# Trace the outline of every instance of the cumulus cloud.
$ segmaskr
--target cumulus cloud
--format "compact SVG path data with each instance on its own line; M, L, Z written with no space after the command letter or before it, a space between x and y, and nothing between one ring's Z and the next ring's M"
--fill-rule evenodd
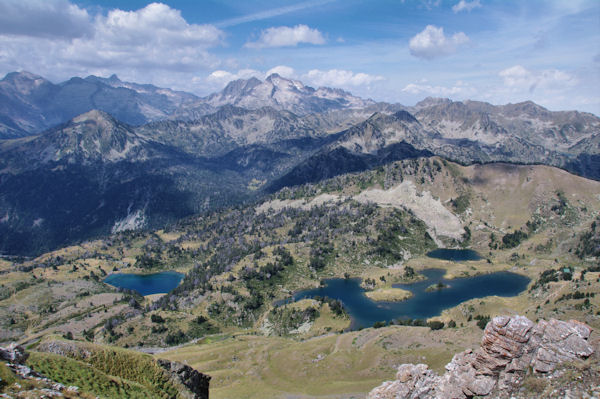
M316 69L311 70L305 75L303 77L307 82L317 86L331 86L336 87L361 86L365 86L384 79L382 76L372 75L364 73L355 73L351 71L334 69L324 71Z
M292 27L283 26L279 27L272 27L262 31L257 41L245 43L245 47L252 48L268 48L279 47L296 46L301 43L305 43L319 45L324 44L325 40L322 34L319 30L310 28L306 25L301 25L303 24Z
M113 45L127 45L131 46L146 45L172 45L210 47L220 44L224 36L223 32L211 25L204 25L188 24L181 15L180 11L160 3L152 3L137 11L124 11L117 9L110 11L106 17L99 16L96 20L96 37L109 42Z
M520 65L516 65L499 72L499 76L503 79L504 85L509 88L516 91L521 90L526 90L532 93L538 88L543 89L555 89L568 87L577 84L577 79L573 76L560 70L552 69L537 71L529 70Z
M456 52L458 47L469 42L469 39L465 33L459 32L449 37L446 36L442 27L437 27L429 24L424 30L410 39L409 46L410 53L414 56L428 60L452 54Z
M211 73L206 79L209 83L218 87L224 87L228 83L234 80L243 79L248 79L252 77L262 78L264 74L259 71L252 69L242 69L234 73L223 70L217 70Z
M279 66L274 67L267 71L265 75L266 77L273 74L277 74L283 77L288 78L295 78L296 74L294 69L288 66L283 65L279 65Z
M200 69L218 67L219 59L210 53L207 49L220 45L224 39L224 32L211 25L189 24L181 15L180 11L160 3L152 3L136 11L111 10L105 15L90 16L87 12L64 0L22 0L20 5L13 0L0 3L0 35L1 60L4 68L27 69L50 76L58 70L62 74L84 74L107 70L130 76L142 73L146 76L176 72L190 72ZM1 18L7 18L5 10L9 17L19 13L24 14L13 25L7 24ZM41 18L51 22L35 24Z
M318 87L321 86L327 86L337 88L354 88L367 86L375 82L383 80L383 77L364 73L355 73L351 71L334 69L325 71L314 69L305 74L299 74L293 68L284 65L280 65L263 72L252 69L243 69L233 72L222 70L213 71L205 80L207 84L215 90L222 88L231 81L239 79L247 79L255 77L263 80L271 74L276 73L285 78L300 80L307 84Z
M3 0L0 4L0 35L21 35L37 37L58 38L68 38L81 37L92 32L92 21L86 10L82 9L75 5L71 4L66 0L31 0L27 1L21 0Z
M470 11L476 8L478 8L482 7L480 0L474 0L470 2L465 0L460 0L459 3L455 4L452 8L455 14L456 13L463 11Z

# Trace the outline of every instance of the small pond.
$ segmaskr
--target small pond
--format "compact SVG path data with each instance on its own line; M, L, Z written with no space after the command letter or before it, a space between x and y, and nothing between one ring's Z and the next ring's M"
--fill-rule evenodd
M480 260L484 258L480 254L473 250L469 249L454 249L438 248L438 249L431 251L426 254L428 257L433 258L447 260L456 262Z
M525 290L530 280L528 277L509 272L500 272L472 277L460 278L448 280L443 278L446 270L440 269L428 269L421 272L427 279L409 284L396 284L392 286L412 291L413 297L401 302L378 302L370 299L364 295L364 289L360 287L360 279L329 279L324 281L325 285L318 288L300 291L287 300L277 302L276 305L317 296L334 298L340 300L353 321L349 329L357 329L361 327L369 327L378 321L388 322L395 319L423 319L439 315L445 309L453 307L467 300L494 295L503 296L514 296ZM444 288L428 292L427 288L438 283L448 285Z
M179 285L184 276L183 274L172 271L166 271L157 273L147 274L114 273L105 278L104 282L113 286L138 291L142 296L160 293L166 293L172 290Z

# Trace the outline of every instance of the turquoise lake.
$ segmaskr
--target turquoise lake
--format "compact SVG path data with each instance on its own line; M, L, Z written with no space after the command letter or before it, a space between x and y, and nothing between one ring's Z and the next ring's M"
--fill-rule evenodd
M105 278L104 282L113 286L138 291L142 296L160 293L166 293L172 290L179 285L184 276L183 274L172 271L166 271L152 274L141 274L119 273L112 274Z
M453 307L470 299L496 295L505 297L514 296L525 290L530 281L528 277L510 272L499 272L477 276L447 280L443 278L446 270L438 269L428 269L421 272L427 279L409 284L394 284L393 286L411 291L414 295L405 301L397 302L378 302L370 299L364 295L364 289L360 287L360 279L332 279L324 280L324 286L318 288L301 291L295 294L289 299L275 303L280 305L284 303L317 296L333 298L341 301L346 311L352 319L351 330L372 326L375 322L382 321L387 322L397 319L423 319L440 315L443 310ZM446 284L448 287L430 292L426 291L427 287L438 283Z

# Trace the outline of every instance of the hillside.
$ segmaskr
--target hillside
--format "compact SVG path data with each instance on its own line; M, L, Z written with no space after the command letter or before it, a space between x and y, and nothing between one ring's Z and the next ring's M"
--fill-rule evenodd
M551 167L501 164L463 166L434 157L399 161L364 172L343 175L316 183L283 189L265 200L246 206L225 209L182 220L167 229L150 232L124 232L54 251L26 261L0 261L3 277L0 336L2 341L35 342L50 334L73 334L73 338L161 353L161 357L181 361L212 376L211 397L276 397L284 393L313 396L363 394L393 376L398 363L424 361L438 372L454 353L472 346L479 336L478 322L488 316L517 313L531 318L574 318L598 329L599 294L597 260L587 249L594 238L599 209L600 184ZM529 289L514 297L488 297L466 301L429 320L445 323L440 331L424 326L428 321L341 333L351 322L337 302L325 298L300 301L283 307L275 302L298 290L317 286L324 277L361 278L364 287L373 292L389 288L393 283L415 281L422 270L433 267L445 269L449 279L508 270L530 277ZM187 274L181 284L169 294L144 297L103 284L100 280L112 271L145 273L173 269ZM427 250L442 247L470 247L484 256L482 260L457 263L425 257ZM161 348L182 345L167 353ZM563 269L569 267L568 280Z
M19 397L44 397L91 398L95 397L118 398L149 398L208 399L210 378L183 364L162 359L154 359L148 355L113 347L79 342L51 337L47 337L43 342L35 346L33 351L13 345L0 349L0 358L7 363L2 365L2 379L0 383L0 390Z
M109 113L121 121L129 124L136 125L159 119L164 119L182 105L197 99L194 95L162 88L151 85L143 85L121 81L116 75L106 78L91 76L84 78L75 77L59 84L55 84L40 76L24 71L8 73L0 82L0 138L15 138L38 133L68 121L76 116L95 109Z
M0 221L0 249L3 253L25 255L36 254L70 243L124 229L132 229L160 225L199 212L212 200L212 206L221 206L234 204L253 195L238 174L205 159L189 155L178 149L144 137L125 124L100 111L91 111L41 135L0 142L0 205L3 215Z

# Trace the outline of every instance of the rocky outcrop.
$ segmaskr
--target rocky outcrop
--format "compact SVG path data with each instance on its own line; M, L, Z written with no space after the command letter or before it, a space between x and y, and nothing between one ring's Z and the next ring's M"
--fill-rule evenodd
M17 380L11 381L3 381L0 377L0 388L4 384L2 397L37 398L67 398L76 399L80 398L78 386L68 386L54 381L37 372L25 364L29 356L25 349L16 343L12 343L5 347L0 347L0 359L14 374ZM28 384L23 384L23 381L28 381Z
M15 343L11 343L8 347L0 347L0 360L10 363L17 364L23 364L27 359L29 355L22 346Z
M475 396L499 397L516 391L527 374L547 374L553 372L560 363L587 358L594 353L594 349L588 341L592 330L586 324L573 320L567 322L554 319L547 321L543 320L536 324L522 316L501 316L495 318L486 326L480 347L476 350L467 350L454 356L451 362L446 365L446 372L440 376L423 364L404 364L399 367L395 381L389 381L374 389L368 395L367 399L450 398L469 398Z
M191 367L179 362L164 360L166 359L158 359L157 363L170 374L172 380L182 385L187 389L180 391L180 394L187 399L209 399L209 384L211 377L201 373Z

